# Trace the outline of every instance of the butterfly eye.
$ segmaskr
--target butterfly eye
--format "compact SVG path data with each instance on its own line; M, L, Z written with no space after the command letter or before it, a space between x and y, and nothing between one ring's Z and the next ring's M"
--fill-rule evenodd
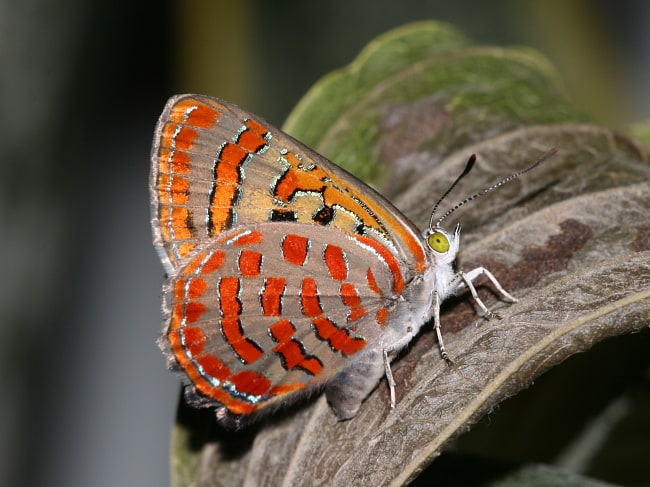
M450 246L449 241L446 235L440 231L436 231L427 237L427 242L431 249L439 253L444 253L448 251Z

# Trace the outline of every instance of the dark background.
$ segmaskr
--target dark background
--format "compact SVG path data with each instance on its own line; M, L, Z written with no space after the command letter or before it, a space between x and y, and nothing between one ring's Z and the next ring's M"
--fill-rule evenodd
M0 219L3 279L0 295L0 360L3 389L0 404L0 484L64 486L159 486L169 484L168 444L179 390L178 379L166 371L164 361L154 342L161 327L160 292L163 270L151 245L148 190L149 154L154 125L167 98L174 93L201 92L233 101L279 125L308 88L323 75L350 62L369 41L387 30L414 20L433 19L454 23L478 44L535 46L547 55L562 73L572 98L599 123L619 128L650 115L650 35L650 4L643 1L439 1L337 0L326 2L254 1L190 1L90 2L79 0L1 0L0 5Z

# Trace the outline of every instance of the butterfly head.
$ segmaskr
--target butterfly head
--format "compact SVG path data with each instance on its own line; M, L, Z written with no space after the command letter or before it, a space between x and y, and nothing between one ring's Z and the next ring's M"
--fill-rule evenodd
M460 242L460 225L457 225L453 233L446 230L439 226L426 230L423 236L432 257L437 265L441 265L452 264L455 260L459 250Z

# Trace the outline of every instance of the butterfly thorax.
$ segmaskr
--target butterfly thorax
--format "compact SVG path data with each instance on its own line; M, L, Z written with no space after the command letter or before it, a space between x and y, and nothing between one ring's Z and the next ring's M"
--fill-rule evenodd
M457 274L454 266L459 246L460 232L458 228L453 233L437 228L422 233L422 242L427 258L427 265L423 273L416 275L406 285L403 292L396 300L394 312L392 312L389 324L382 337L382 346L396 352L408 343L414 336L418 334L421 327L430 322L436 311L435 304L437 294L439 303L452 294L456 285ZM434 244L438 251L429 244L432 234L449 244L441 246Z
M437 293L441 301L450 296L454 291L457 274L455 268L455 264L460 244L460 226L457 226L453 233L451 233L439 227L423 232L424 245L427 253L428 267L425 273L425 278L434 281L433 288Z
M429 321L435 312L434 303L436 293L440 303L454 292L457 275L454 265L459 248L460 234L460 229L458 226L453 234L439 228L422 232L423 245L425 249L428 263L427 267L421 278L421 282L413 283L411 292L407 299L411 304L411 310L414 320L418 322L418 328Z

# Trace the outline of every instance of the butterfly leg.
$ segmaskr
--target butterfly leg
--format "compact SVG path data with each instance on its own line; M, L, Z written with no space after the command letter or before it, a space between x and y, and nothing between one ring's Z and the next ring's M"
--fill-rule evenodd
M391 409L394 409L396 404L396 396L395 389L396 383L393 376L390 364L391 359L388 355L399 351L411 342L414 336L410 328L403 337L396 342L382 349L382 353L384 365L384 372L388 383L390 394L390 405Z
M388 355L388 351L384 348L383 353L384 366L386 378L388 383L390 394L390 408L394 410L396 403L396 397L395 388L396 384L394 378L392 374L392 370L390 366L390 361Z
M517 299L507 292L501 285L493 274L488 270L482 267L478 267L468 272L461 272L457 275L460 281L454 291L454 295L458 295L467 290L471 293L472 297L483 313L488 319L495 317L500 318L498 314L491 312L485 305L479 297L473 282L482 275L485 275L491 282L503 300L513 303L518 301Z
M443 339L441 330L440 311L441 302L440 297L437 291L434 291L434 299L433 303L434 309L433 315L434 321L434 327L436 334L441 355L448 365L452 365L453 363L448 354L445 347Z

